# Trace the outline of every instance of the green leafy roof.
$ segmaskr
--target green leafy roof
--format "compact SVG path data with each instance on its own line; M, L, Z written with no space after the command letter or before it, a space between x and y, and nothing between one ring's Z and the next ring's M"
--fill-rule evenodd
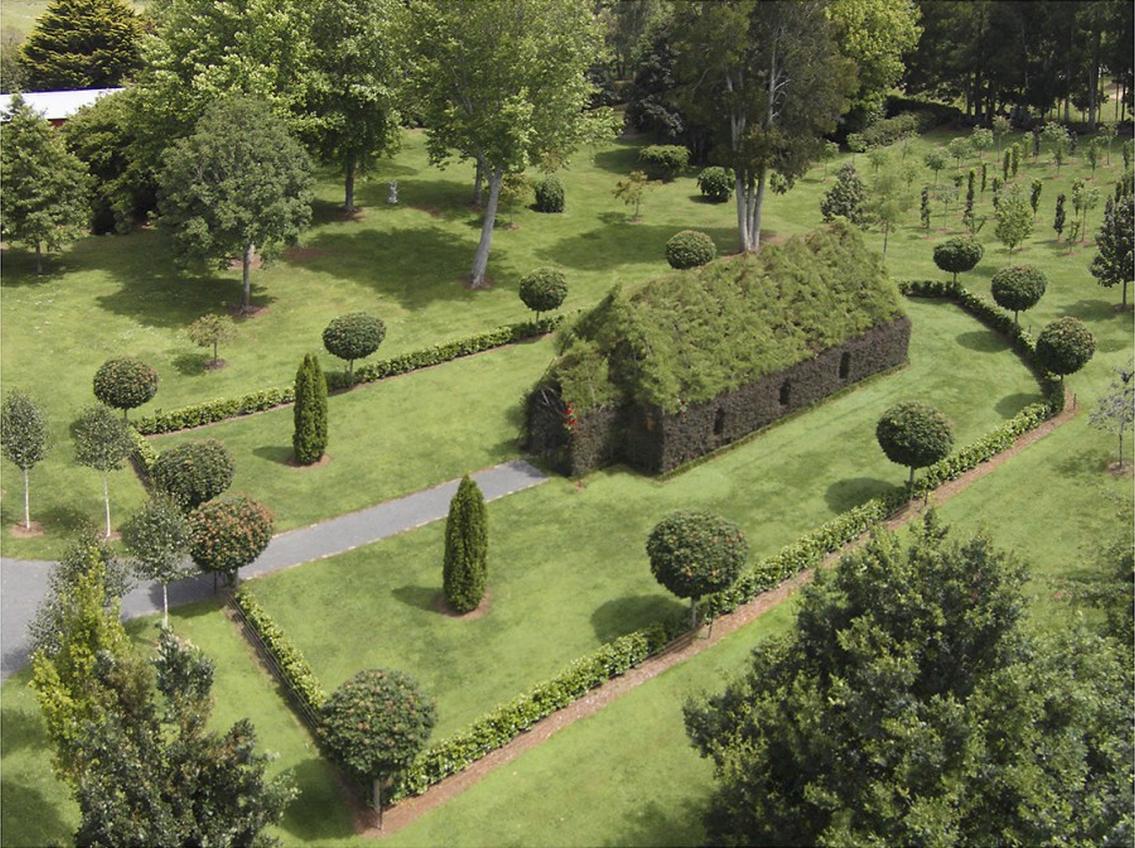
M842 221L762 250L759 254L719 260L694 270L671 273L635 287L618 286L561 338L561 355L553 362L544 381L559 384L564 400L580 410L630 401L676 411L686 403L701 402L812 357L815 353L842 343L901 314L898 290L885 272L881 256L867 249L858 230Z

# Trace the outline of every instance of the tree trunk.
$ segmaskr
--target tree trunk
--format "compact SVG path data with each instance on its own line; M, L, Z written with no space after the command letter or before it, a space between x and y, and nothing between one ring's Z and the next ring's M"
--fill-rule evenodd
M476 158L476 168L474 184L472 196L472 205L480 207L482 203L482 186L484 178L484 158L478 155Z
M1097 22L1093 36L1091 62L1089 67L1088 116L1089 129L1095 130L1098 120L1098 96L1102 31Z
M888 241L889 231L889 224L884 225L884 236L883 255L885 256L887 252Z
M243 290L242 311L247 312L251 312L251 285L250 281L251 265L254 252L254 246L251 242L246 245L242 260L242 274Z
M1122 305L1125 309L1127 305L1128 285L1129 281L1124 280L1122 284Z
M163 626L168 628L168 585L166 582L162 582L163 608Z
M378 817L378 829L381 830L383 826L382 789L380 779L376 778L372 780L372 803Z
M110 506L109 501L108 478L107 474L104 473L103 481L104 483L104 497L105 511L106 531L105 535L107 539L109 539L112 531L111 527Z
M697 598L693 597L691 600L691 631L696 632L698 623L697 618Z
M908 481L908 492L911 497L913 494L913 489L915 474L915 468L911 465Z
M218 360L219 356L218 355L218 342L214 339L213 345L214 355L213 359L214 363Z
M740 173L735 176L735 192L739 237L739 251L743 253L749 250L749 237L747 225L748 221L747 214L747 196L749 189Z
M354 190L356 167L356 162L353 154L348 154L345 164L345 192L344 209L347 213L355 211L354 198Z
M37 240L35 244L36 272L37 276L42 275L42 249L40 241Z
M29 472L28 468L22 469L24 482L24 508L25 530L30 530L30 518L29 495Z
M750 252L757 252L760 248L760 231L764 200L767 184L768 168L761 168L755 195L752 199L749 214L749 228Z
M484 212L482 230L479 244L475 256L470 277L471 288L480 288L484 286L485 274L491 245L496 214L503 174L503 169L494 169L489 176L489 197Z

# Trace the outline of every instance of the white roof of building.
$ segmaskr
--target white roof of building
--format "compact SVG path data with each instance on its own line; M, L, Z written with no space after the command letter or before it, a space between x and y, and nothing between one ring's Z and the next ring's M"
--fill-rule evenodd
M39 112L48 120L66 119L82 107L91 104L104 95L122 90L120 87L99 89L21 93L23 98L34 110ZM13 94L2 94L0 98L0 110L8 112Z

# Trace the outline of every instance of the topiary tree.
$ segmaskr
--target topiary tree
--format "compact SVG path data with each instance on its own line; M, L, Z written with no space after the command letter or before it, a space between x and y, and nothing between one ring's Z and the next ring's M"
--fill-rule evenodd
M534 190L536 211L546 213L563 213L565 206L565 195L563 186L560 180L554 175L547 175L536 183Z
M908 490L913 488L916 469L929 466L948 456L953 444L953 435L950 423L943 413L928 404L915 401L908 401L894 405L883 414L876 427L876 438L885 455L892 461L909 468Z
M564 273L554 268L544 267L538 268L521 278L519 286L519 297L526 306L535 312L538 320L542 312L555 310L562 304L567 294L567 282Z
M1039 269L1034 266L1023 265L1004 268L995 273L991 282L992 296L998 305L1014 313L1014 322L1019 325L1018 314L1035 306L1046 291L1046 275Z
M383 321L377 317L361 311L340 316L332 320L323 332L322 337L325 348L333 355L348 362L348 384L353 384L353 362L357 359L362 359L372 354L377 350L384 338L386 329Z
M714 202L725 202L730 199L734 186L735 176L732 170L717 166L711 166L702 170L697 177L697 183L700 191L703 196Z
M163 624L168 627L168 583L189 576L190 570L187 566L190 537L190 525L179 504L166 494L158 492L140 510L129 517L122 527L122 540L130 554L132 570L142 579L158 581L161 585L163 601Z
M830 221L837 216L841 216L858 225L865 223L866 190L852 163L847 162L837 170L835 183L825 194L820 206L824 221Z
M372 802L382 828L382 787L401 771L408 767L427 742L436 722L436 708L432 699L426 696L411 676L395 670L372 669L362 671L342 684L326 701L320 711L319 736L326 747L341 764L360 778L370 780L372 785Z
M327 399L327 384L315 354L307 354L297 373L295 385L293 448L296 462L301 465L309 465L319 461L325 452L328 440Z
M133 450L133 443L126 423L118 418L110 409L102 405L95 405L84 410L73 424L71 430L74 443L77 463L101 472L103 480L106 530L105 535L108 539L111 534L111 525L108 476L110 472L120 469Z
M1095 349L1094 337L1082 321L1070 316L1065 316L1046 325L1037 337L1036 346L1036 356L1039 362L1046 370L1059 376L1062 382L1064 376L1079 371L1093 356Z
M443 568L443 589L446 600L450 607L461 614L477 609L483 597L487 578L487 517L482 493L476 483L467 475L462 480L451 502L446 526Z
M666 259L672 268L679 269L686 269L701 266L713 260L716 256L716 247L711 237L705 233L693 230L684 230L676 234L669 239L665 248Z
M1097 252L1091 263L1090 270L1101 286L1108 288L1118 285L1122 287L1122 307L1126 309L1128 285L1135 280L1135 245L1132 240L1135 227L1135 195L1127 194L1116 200L1109 199L1106 205L1103 223L1096 237Z
M677 511L657 524L648 536L646 547L653 575L661 584L678 597L691 599L691 628L697 628L697 601L704 595L726 589L736 580L747 560L748 546L744 534L737 525L721 517L705 511Z
M30 531L29 470L45 457L47 445L47 426L41 410L28 396L18 390L12 390L5 397L0 410L0 445L6 458L21 470L24 484L24 527Z
M650 178L669 182L679 175L688 165L689 157L689 150L684 145L651 145L640 149L639 161Z
M235 471L232 457L222 443L216 440L206 440L181 444L161 453L150 470L150 480L154 488L170 497L184 511L188 512L220 495L231 485Z
M267 547L272 537L273 517L267 508L250 498L240 497L214 500L204 503L189 514L189 554L200 569L213 575L223 575L228 585L235 584L238 570L252 563Z
M205 314L194 321L187 327L187 334L192 342L200 347L207 348L212 347L213 357L209 364L215 368L223 362L219 359L218 350L219 344L232 338L234 330L233 322L229 317L216 314Z
M983 256L983 247L977 240L971 237L955 237L936 245L933 252L933 259L939 269L953 274L953 282L956 286L958 273L967 272L973 269Z
M159 381L158 373L147 364L138 359L129 357L120 357L107 360L97 370L93 380L93 388L96 398L105 405L122 410L126 420L128 410L138 407L152 399L157 392Z

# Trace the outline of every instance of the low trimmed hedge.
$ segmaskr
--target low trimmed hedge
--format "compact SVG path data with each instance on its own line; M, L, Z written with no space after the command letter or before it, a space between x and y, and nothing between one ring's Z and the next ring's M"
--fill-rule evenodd
M371 382L432 366L520 341L544 335L554 330L562 320L562 316L557 315L503 326L471 336L375 362L363 364L354 371L354 384ZM156 435L214 423L294 403L294 385L257 390L234 398L212 400L169 411L156 410L154 414L134 422L135 430L144 435ZM345 389L350 385L345 373L333 372L326 375L329 389Z
M285 682L295 695L313 714L317 714L328 696L301 652L290 641L284 632L246 589L239 589L233 598L274 659L285 678Z
M158 452L152 445L133 425L127 428L129 436L134 446L134 458L136 462L147 475L150 473L159 456Z
M542 719L580 699L588 692L639 664L662 648L671 635L662 625L653 625L608 642L592 653L574 661L552 679L538 685L531 691L497 707L477 720L465 730L430 747L416 758L413 764L396 779L389 797L391 802L423 793L432 785L472 764L490 752L503 746Z

